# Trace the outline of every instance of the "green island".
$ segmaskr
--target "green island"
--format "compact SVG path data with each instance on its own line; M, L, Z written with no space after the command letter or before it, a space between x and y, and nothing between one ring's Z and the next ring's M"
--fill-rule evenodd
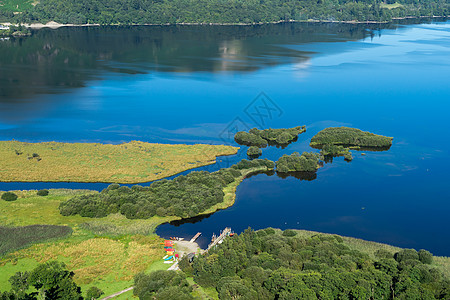
M297 152L295 152L290 155L284 155L277 160L276 164L276 168L277 172L281 173L296 172L315 172L319 167L319 158L320 158L319 154L312 152L303 152L301 155Z
M247 155L250 157L260 157L258 156L262 155L262 150L258 147L254 146L250 146L247 151Z
M341 145L347 147L353 147L353 149L357 149L361 148L366 149L375 149L387 150L392 144L393 138L366 132L359 129L346 127L329 127L319 132L311 139L310 146L321 149L325 145L329 144L336 145Z
M237 132L235 135L234 140L240 145L250 146L262 148L268 145L284 146L289 144L297 139L299 134L303 133L307 130L305 126L300 126L292 128L272 129L268 129L260 130L256 128L250 129L249 132L243 131Z
M284 0L280 1L266 0L257 2L248 0L242 1L201 0L197 1L169 0L154 1L144 0L137 2L133 0L42 0L38 1L28 0L3 0L0 9L0 21L16 24L45 23L52 21L64 24L90 24L113 25L157 24L252 24L299 21L354 22L388 22L395 18L448 16L450 11L448 1L430 0L410 1L406 0L388 1L376 1L366 0L318 1L312 0L292 1Z
M0 141L0 181L7 182L15 181L24 182L40 182L44 181L59 182L98 182L121 183L139 183L151 181L174 175L193 168L215 163L217 156L231 155L236 154L239 148L221 145L184 145L154 144L136 141L117 145L94 143L62 143L56 142L34 143L27 143L15 141Z

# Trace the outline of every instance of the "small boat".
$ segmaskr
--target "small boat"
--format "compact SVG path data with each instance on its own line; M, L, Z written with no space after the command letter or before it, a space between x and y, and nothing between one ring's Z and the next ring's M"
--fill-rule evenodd
M162 258L165 259L170 255L166 255Z
M172 261L164 261L165 264L172 264L174 262Z
M166 261L167 261L173 258L173 254L172 256L170 256L164 259Z

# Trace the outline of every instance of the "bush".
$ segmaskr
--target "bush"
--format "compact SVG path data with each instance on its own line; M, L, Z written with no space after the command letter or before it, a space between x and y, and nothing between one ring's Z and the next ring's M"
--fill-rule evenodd
M45 189L41 190L40 189L37 193L38 196L47 196L49 193L49 191Z
M86 300L94 300L99 298L105 293L102 290L94 286L88 289L86 296Z
M2 194L1 199L7 201L14 201L18 199L18 197L15 193L11 192L6 192Z

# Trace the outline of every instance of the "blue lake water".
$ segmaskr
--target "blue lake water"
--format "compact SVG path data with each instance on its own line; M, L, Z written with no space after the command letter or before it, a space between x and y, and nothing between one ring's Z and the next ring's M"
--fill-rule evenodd
M203 234L198 242L205 247L211 235L228 226L239 232L250 226L256 229L268 227L305 229L333 233L417 249L425 248L437 255L450 255L449 217L450 213L449 171L450 61L450 21L421 24L371 25L307 24L286 24L244 27L173 26L169 27L89 28L66 28L36 31L31 38L0 41L0 140L90 142L118 143L133 140L167 143L234 143L231 137L235 129L307 126L307 132L299 136L298 141L283 149L272 147L263 149L263 158L276 159L285 153L311 151L309 139L325 127L344 125L394 137L393 147L383 152L354 153L354 160L348 163L339 158L321 168L314 180L301 180L294 177L283 178L261 174L246 179L238 188L235 206L191 223L161 225L156 232L164 237L177 236L190 237L200 230ZM57 187L103 189L107 184L59 183L0 183L0 190ZM245 158L245 146L236 156L220 158L218 164L200 169L215 170Z

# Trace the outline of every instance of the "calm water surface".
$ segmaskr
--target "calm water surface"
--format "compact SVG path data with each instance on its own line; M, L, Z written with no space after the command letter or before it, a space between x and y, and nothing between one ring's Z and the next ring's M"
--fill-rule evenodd
M288 24L248 27L193 27L68 28L39 30L31 37L0 42L0 140L86 142L103 142L118 143L133 140L168 143L234 143L230 137L236 128L307 126L308 131L285 149L265 148L262 157L275 160L284 153L311 151L308 140L324 127L346 125L394 137L394 144L388 152L353 153L355 160L348 164L339 158L321 168L315 178L300 178L261 174L248 178L238 188L234 207L182 224L164 224L156 232L164 237L175 236L190 237L200 230L203 234L199 241L205 247L211 235L230 225L237 233L250 226L256 229L268 227L306 229L345 235L407 247L428 249L438 255L450 255L450 239L448 218L450 214L449 170L450 126L448 122L450 107L450 21L415 25L383 25L382 29L374 25ZM59 183L0 183L0 189L59 187L103 189L107 184ZM213 170L227 166L246 157L244 147L238 155L221 159L218 164L199 169Z

